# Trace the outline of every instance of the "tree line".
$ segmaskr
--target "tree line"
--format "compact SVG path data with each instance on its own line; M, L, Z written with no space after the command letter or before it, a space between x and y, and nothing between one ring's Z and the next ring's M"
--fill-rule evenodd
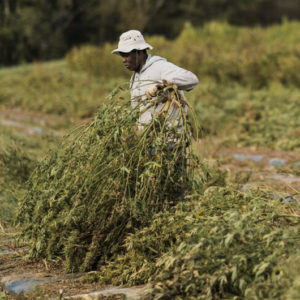
M149 35L160 34L170 38L176 37L186 21L190 21L194 26L200 26L204 23L213 19L224 20L236 25L266 25L282 21L283 17L294 19L300 19L300 2L296 0L287 0L283 2L279 0L121 0L87 0L83 1L77 0L0 0L0 65L8 65L37 60L44 60L62 57L65 53L75 45L86 44L100 45L106 42L116 41L121 32L133 28L138 29Z

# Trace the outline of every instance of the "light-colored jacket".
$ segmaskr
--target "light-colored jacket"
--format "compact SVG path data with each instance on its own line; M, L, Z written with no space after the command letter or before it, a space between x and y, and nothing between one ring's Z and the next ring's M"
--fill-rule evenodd
M157 83L162 83L162 80L166 80L177 85L181 93L184 90L190 90L194 88L198 83L198 79L196 75L189 71L179 67L174 64L169 62L164 58L157 56L152 56L148 55L148 57L145 63L140 72L135 72L132 76L130 82L131 102L133 107L139 104L140 101L146 99L146 91L152 90ZM153 107L151 107L139 117L139 122L141 125L151 122L154 111ZM169 119L176 119L176 112ZM159 106L154 110L156 111L160 111L161 107ZM145 109L145 106L140 108Z

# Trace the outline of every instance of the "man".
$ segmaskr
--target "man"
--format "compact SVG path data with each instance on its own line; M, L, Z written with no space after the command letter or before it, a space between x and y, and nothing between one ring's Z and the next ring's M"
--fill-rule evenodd
M138 121L139 129L143 129L145 125L150 123L154 113L158 113L164 108L164 102L155 106L151 105L151 98L149 99L148 95L151 94L156 85L163 83L163 81L177 85L180 93L183 95L183 91L193 89L198 83L198 79L196 75L167 61L166 59L158 56L152 56L147 54L147 49L154 49L144 39L143 35L138 30L131 30L122 34L118 44L118 48L112 51L113 54L119 54L122 58L123 63L126 68L133 72L130 82L131 102L133 107L139 106L143 112ZM183 198L183 193L182 184L185 180L186 168L186 147L181 146L176 150L174 147L175 136L169 136L167 145L172 156L177 157L175 166L176 178L174 177L175 184L173 184L172 189L178 198ZM179 108L173 108L168 116L168 124L177 128L177 132L182 131L182 120ZM155 146L151 151L153 156L156 151ZM184 110L186 113L186 106Z
M193 89L198 83L198 79L196 75L191 72L177 66L169 62L164 58L157 56L152 56L147 54L147 49L153 49L153 47L146 42L140 31L136 30L129 30L121 35L118 45L118 48L112 51L113 54L119 54L122 58L123 63L126 68L134 72L130 81L130 88L132 105L136 107L142 99L144 101L147 97L146 92L152 90L158 83L162 83L163 80L177 85L180 91L187 90L187 91ZM150 123L154 112L154 108L152 107L141 115L139 121L140 125ZM159 111L162 106L155 107L155 111ZM172 117L176 119L176 114Z

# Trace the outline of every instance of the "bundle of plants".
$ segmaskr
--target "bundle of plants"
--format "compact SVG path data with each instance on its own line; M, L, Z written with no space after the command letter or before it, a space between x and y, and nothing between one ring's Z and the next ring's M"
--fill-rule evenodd
M299 218L300 207L298 202L285 203L278 199L273 199L268 192L253 190L241 192L231 187L209 187L198 200L182 203L168 211L163 211L155 215L150 225L137 231L126 238L125 243L127 251L119 255L106 266L101 268L99 272L86 276L86 280L97 280L105 284L121 284L132 285L149 283L149 293L146 299L298 299L300 295L299 289L300 263L299 238L300 223ZM286 295L295 295L295 298L290 297Z
M160 84L152 93L147 95L148 98L133 109L122 93L128 92L121 89L114 91L108 104L102 105L91 123L77 129L65 139L59 150L53 151L37 166L28 183L28 192L21 201L17 220L23 227L22 237L30 242L29 257L53 259L61 258L67 271L82 271L95 269L114 254L121 250L125 236L139 228L147 225L154 213L170 208L183 199L184 194L189 192L194 181L193 170L200 164L197 158L185 147L190 143L191 137L188 121L186 117L185 101L178 91L176 86ZM152 121L140 127L139 116L149 109L155 110L159 105L160 110L153 114ZM204 183L209 176L209 172L204 170L201 179ZM175 109L178 114L176 120L170 118Z

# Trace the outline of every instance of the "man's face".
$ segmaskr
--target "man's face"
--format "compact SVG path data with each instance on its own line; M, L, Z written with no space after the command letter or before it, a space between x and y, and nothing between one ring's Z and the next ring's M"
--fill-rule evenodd
M140 56L138 52L139 51L134 50L132 52L126 53L121 52L119 53L122 58L122 61L125 67L131 71L139 71L140 67Z

